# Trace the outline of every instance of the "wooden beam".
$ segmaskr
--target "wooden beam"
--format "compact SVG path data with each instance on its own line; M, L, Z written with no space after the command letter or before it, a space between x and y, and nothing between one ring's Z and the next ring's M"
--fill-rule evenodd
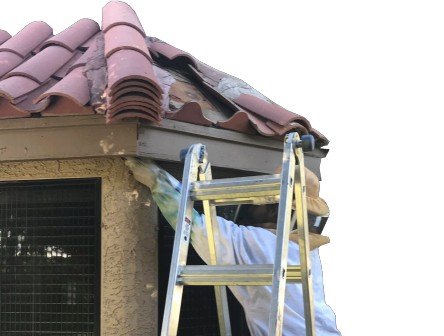
M150 124L143 124L139 128L137 155L157 159L178 162L180 150L186 148L195 143L201 143L207 146L210 161L214 167L227 168L262 173L273 173L282 160L283 142L259 136L252 136L232 131L168 120L163 120L161 126ZM320 161L326 154L325 150L318 150L306 156L306 165L320 177Z
M69 116L0 120L0 161L12 161L95 157L123 155L135 155L137 147L137 122L126 122L106 124L104 116L98 115L92 116Z

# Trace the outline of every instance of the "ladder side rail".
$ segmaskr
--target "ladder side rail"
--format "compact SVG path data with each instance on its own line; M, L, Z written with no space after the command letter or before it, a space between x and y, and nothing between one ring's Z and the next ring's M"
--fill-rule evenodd
M205 215L205 222L210 255L210 265L217 265L216 245L215 240L220 238L217 220L216 207L207 200L202 201ZM214 286L215 295L217 310L220 334L221 335L232 336L227 295L226 286ZM199 172L199 181L208 181L212 180L211 164L207 160L206 156Z
M183 285L178 284L178 275L182 266L186 264L190 240L192 221L192 214L194 202L190 198L191 183L197 180L200 154L202 144L196 144L191 147L186 155L183 174L181 196L178 215L171 262L167 292L165 303L161 335L164 336L173 336L177 335L182 297L183 293Z
M292 133L287 135L284 147L282 170L281 175L280 198L278 213L276 239L276 251L273 274L272 295L269 322L269 336L282 336L285 293L287 271L288 245L290 231L291 211L293 196L293 191L295 168L295 160L294 147L295 139L299 139L297 133Z
M295 152L298 163L295 174L295 185L294 189L296 202L296 212L298 227L298 240L300 255L301 277L302 287L303 291L304 311L306 330L306 336L316 336L313 297L313 293L311 269L309 238L309 230L306 199L306 187L304 157L302 148L296 148Z

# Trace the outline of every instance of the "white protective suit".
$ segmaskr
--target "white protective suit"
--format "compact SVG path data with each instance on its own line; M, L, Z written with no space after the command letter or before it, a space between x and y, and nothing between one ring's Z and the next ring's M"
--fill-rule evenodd
M268 230L257 227L239 225L218 216L218 221L220 236L216 237L216 252L219 264L231 265L236 264L274 264L276 235ZM266 336L268 332L268 323L272 291L271 286L228 286L244 309L248 326L252 336ZM316 330L318 336L333 336L341 335L336 326L335 316L332 309L325 303L321 265L318 248L310 252L311 254ZM155 185L151 186L153 197L161 211L171 226L175 228L180 198L181 184L166 172L157 167ZM283 335L290 336L305 335L305 329L302 284L287 284L285 301ZM194 211L191 238L192 245L203 260L208 263L210 259L204 216ZM299 246L290 240L288 254L288 264L299 265Z

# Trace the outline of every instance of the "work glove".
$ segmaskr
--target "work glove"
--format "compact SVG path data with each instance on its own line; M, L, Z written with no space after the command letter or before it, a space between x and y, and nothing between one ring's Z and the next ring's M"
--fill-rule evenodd
M144 159L142 160L138 158L130 157L126 157L125 160L125 164L130 170L137 181L145 185L151 189L151 190L155 189L159 175L161 170L152 160L148 159Z
M310 232L309 233L309 238L310 250L313 250L322 246L329 243L330 241L329 237L314 233ZM291 231L289 237L290 241L292 241L297 244L299 244L299 236L296 229L295 231ZM275 234L278 232L274 229L267 229L270 231Z

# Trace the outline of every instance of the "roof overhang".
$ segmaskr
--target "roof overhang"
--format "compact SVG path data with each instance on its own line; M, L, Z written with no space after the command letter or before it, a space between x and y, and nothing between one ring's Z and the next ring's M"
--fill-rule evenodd
M207 146L210 160L213 166L217 167L262 173L273 173L282 158L282 151L283 145L281 141L257 136L253 136L227 130L190 124L166 119L159 125L129 121L106 124L103 116L95 115L91 116L77 116L13 119L0 121L0 161L13 161L59 159L124 156L136 156L149 157L153 159L179 162L179 151L195 143L201 143ZM317 149L306 155L306 165L319 176L320 172L319 168L321 159L326 156L328 150Z

